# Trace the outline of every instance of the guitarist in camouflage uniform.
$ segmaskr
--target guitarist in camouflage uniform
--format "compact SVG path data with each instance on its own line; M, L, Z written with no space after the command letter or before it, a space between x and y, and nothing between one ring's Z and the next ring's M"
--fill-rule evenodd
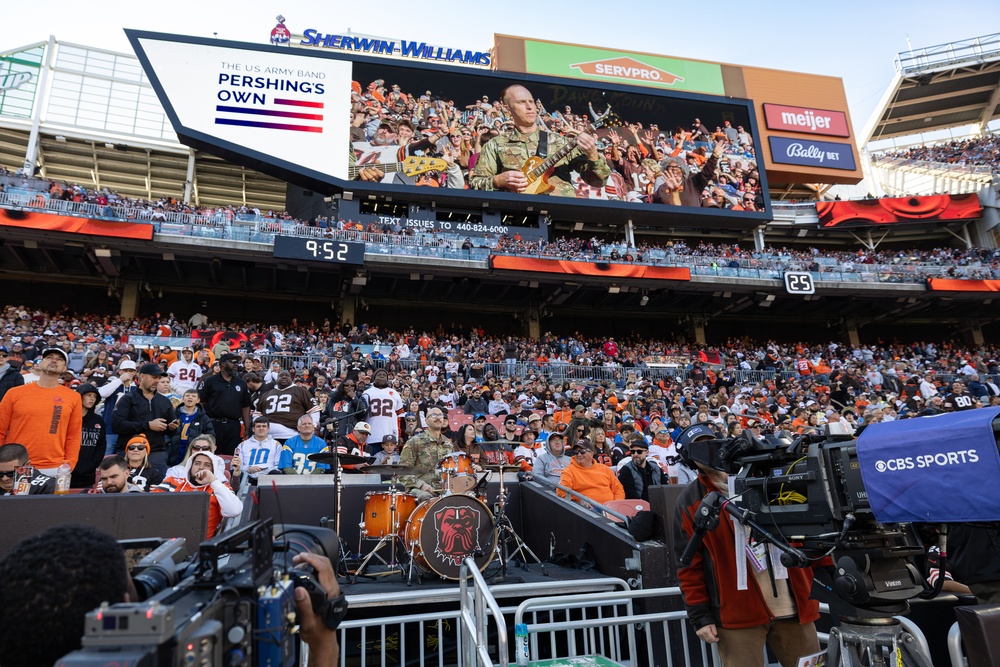
M418 502L428 499L435 493L442 490L441 476L435 470L443 457L456 451L451 440L443 432L447 422L443 411L439 408L431 407L425 412L426 430L412 437L407 443L400 456L399 464L405 466L416 466L429 471L419 476L401 476L400 481L409 493L416 495Z
M520 85L513 85L504 90L502 99L513 120L514 128L490 140L483 148L470 179L471 187L478 190L492 191L499 190L518 193L545 194L544 189L536 191L536 183L524 173L524 165L530 158L552 156L573 140L552 132L547 132L538 123L538 107L530 91ZM547 194L566 197L577 197L576 192L570 181L570 172L576 171L587 185L601 189L612 170L598 150L596 138L592 134L582 133L575 137L576 145L548 177L548 184L552 189ZM543 131L546 138L545 155L539 155L539 147Z

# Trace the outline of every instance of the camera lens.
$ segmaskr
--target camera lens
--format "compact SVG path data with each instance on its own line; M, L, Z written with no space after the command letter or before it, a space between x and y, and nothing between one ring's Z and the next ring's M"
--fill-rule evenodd
M177 584L179 577L175 566L171 560L152 565L133 577L133 582L140 601L144 601L164 590Z

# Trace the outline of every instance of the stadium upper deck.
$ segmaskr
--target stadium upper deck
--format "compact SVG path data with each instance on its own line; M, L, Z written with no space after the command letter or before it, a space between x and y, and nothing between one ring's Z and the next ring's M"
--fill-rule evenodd
M269 248L221 237L185 239L158 233L150 243L88 237L70 241L53 233L4 230L1 268L13 289L32 292L57 304L63 296L44 282L74 283L137 313L164 309L199 310L205 302L218 312L239 315L248 300L269 309L277 320L332 310L342 318L374 306L395 324L436 326L444 309L458 318L479 317L497 321L500 330L531 331L559 317L583 329L616 327L650 329L666 326L687 331L692 338L705 337L705 329L736 332L750 324L779 332L791 325L832 327L851 335L894 325L940 328L982 336L992 325L989 295L928 293L922 285L824 285L814 297L787 297L776 279L757 280L724 272L715 278L675 284L625 277L609 287L606 277L492 271L486 262L473 266L460 260L436 260L432 270L425 260L373 254L363 271L284 262L274 259ZM167 196L206 206L248 205L278 211L289 207L288 194L302 189L179 144L134 57L51 40L2 54L3 73L34 71L36 79L4 92L0 112L0 162L16 166L32 156L40 175L152 200ZM695 244L701 240L762 247L766 245L883 246L898 242L909 247L996 246L990 221L929 222L871 229L822 228L815 205L773 206L774 221L750 231L715 226L649 232L649 242L664 244L669 236ZM605 225L553 219L546 232L549 238L571 235L622 239L625 221L611 218ZM358 209L389 202L365 199Z

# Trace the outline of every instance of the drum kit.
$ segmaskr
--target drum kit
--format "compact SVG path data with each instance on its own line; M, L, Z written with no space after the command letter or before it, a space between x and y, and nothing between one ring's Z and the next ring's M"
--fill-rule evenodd
M352 582L356 582L358 576L374 577L401 574L409 585L418 574L436 575L445 580L458 580L462 561L471 555L481 572L499 555L501 566L500 581L507 575L507 562L518 553L524 561L530 556L546 574L544 565L515 532L506 513L507 492L504 487L503 473L520 471L520 466L501 464L476 465L471 457L463 452L454 452L442 458L433 470L440 476L441 493L420 502L416 496L405 491L399 481L399 476L422 475L432 471L421 467L398 465L371 465L358 469L365 474L390 476L389 490L366 493L360 525L361 542L375 542L352 575ZM487 504L484 476L494 472L500 473L500 489L495 516ZM361 457L323 453L323 462L334 463L340 476L340 466L360 462ZM373 559L378 559L386 569L365 574ZM389 561L385 560L379 552L388 545ZM512 552L508 547L511 541L517 546ZM338 482L338 509L340 505L340 486ZM407 562L396 562L400 556Z

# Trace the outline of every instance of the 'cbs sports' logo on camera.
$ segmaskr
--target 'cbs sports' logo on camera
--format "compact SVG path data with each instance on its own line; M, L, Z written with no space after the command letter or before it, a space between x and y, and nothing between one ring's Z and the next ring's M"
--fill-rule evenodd
M914 469L925 469L929 468L971 464L977 463L980 459L975 449L941 452L934 454L926 454L910 457L902 457L876 461L874 465L876 471L880 473L889 472L897 472Z

